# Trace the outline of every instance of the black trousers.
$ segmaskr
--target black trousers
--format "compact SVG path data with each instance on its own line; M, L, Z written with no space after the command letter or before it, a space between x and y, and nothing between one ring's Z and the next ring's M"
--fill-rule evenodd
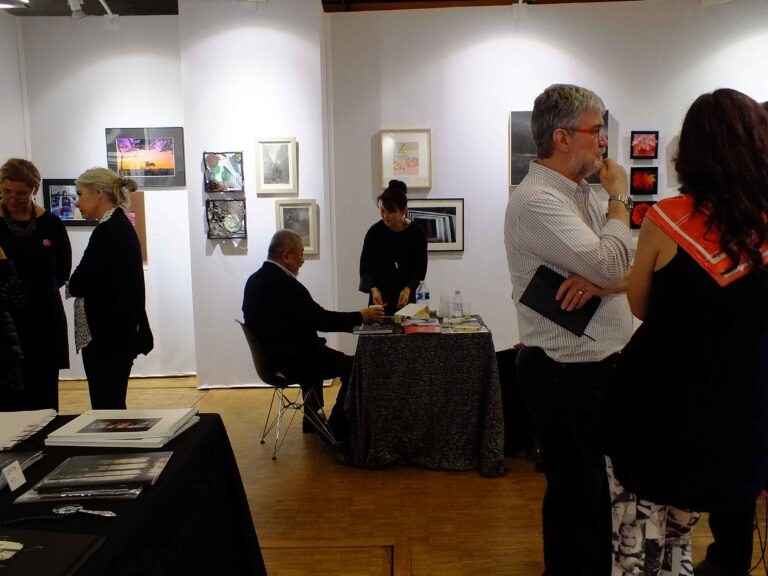
M608 576L611 571L611 507L604 460L600 447L599 424L606 387L612 375L617 355L613 355L601 362L587 363L561 363L551 360L541 348L527 347L519 351L517 361L519 385L540 439L541 464L547 483L542 509L545 570L545 576Z
M126 402L127 386L135 356L132 350L127 346L114 351L91 342L81 350L84 368L88 382L89 393L92 409L126 409Z
M707 548L706 559L722 571L725 576L746 576L751 566L755 510L755 503L743 508L727 511L718 511L709 513L709 525L715 540Z
M348 436L348 428L347 419L343 411L343 407L346 390L351 374L354 358L332 348L325 346L301 362L294 363L289 366L281 366L280 370L287 378L298 382L302 390L302 394L305 400L305 413L315 412L324 406L323 391L323 380L339 377L341 381L341 386L337 396L336 402L329 418L329 424L337 440L344 439Z

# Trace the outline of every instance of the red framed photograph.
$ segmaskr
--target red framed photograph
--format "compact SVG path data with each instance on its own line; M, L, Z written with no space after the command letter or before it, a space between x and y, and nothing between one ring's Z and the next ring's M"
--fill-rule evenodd
M642 201L640 202L634 202L632 212L630 215L630 229L639 229L641 226L649 209L657 202L653 201Z
M654 166L646 167L630 167L630 195L654 195L658 193L658 167Z
M659 131L631 131L630 144L630 159L658 159Z

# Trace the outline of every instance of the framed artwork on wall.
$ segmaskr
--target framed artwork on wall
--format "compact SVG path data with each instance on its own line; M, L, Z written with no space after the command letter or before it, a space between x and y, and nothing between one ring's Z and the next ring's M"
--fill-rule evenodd
M296 139L292 137L260 139L257 144L258 155L257 162L258 179L257 184L257 193L264 194L298 194L297 171L297 146Z
M106 128L106 139L108 167L120 175L134 179L143 188L180 187L186 185L184 154L183 129L179 127L169 128Z
M392 129L380 131L381 171L381 187L386 188L391 179L401 180L410 188L431 188L431 129L418 129L406 130Z
M276 229L289 229L298 233L302 238L305 254L318 254L319 250L317 205L314 199L284 199L275 201L276 215Z
M428 251L464 251L464 200L460 198L451 198L449 199L421 199L408 201L408 216L413 222L424 230L428 243Z
M630 159L658 159L659 131L631 131L630 144Z
M208 226L207 239L243 239L247 238L246 218L246 205L244 199L208 199L206 202L206 217Z
M632 212L630 215L630 229L639 229L641 226L649 209L657 202L655 201L642 201L640 202L634 202Z
M74 179L44 179L42 182L43 198L45 209L60 218L66 226L95 226L99 221L85 219L76 205L77 199L77 191Z
M203 158L205 191L213 193L216 192L244 192L244 186L243 163L242 151L237 152L203 152Z
M658 191L658 167L654 166L646 167L630 167L630 194L635 195L655 195Z

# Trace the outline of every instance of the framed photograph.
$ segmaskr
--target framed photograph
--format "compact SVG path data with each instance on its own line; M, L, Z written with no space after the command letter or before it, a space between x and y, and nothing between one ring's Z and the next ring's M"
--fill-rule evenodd
M431 188L431 129L415 129L413 130L380 130L381 158L381 185L382 189L386 188L391 179L401 180L410 188Z
M641 226L649 209L657 202L653 201L642 201L640 202L634 202L632 213L630 215L630 229L639 229Z
M276 225L278 230L283 229L293 230L301 236L305 254L319 254L317 203L312 199L286 199L284 200L276 200L275 204L276 210Z
M243 157L242 151L237 152L203 152L203 158L205 191L210 193L221 192L244 192Z
M424 230L428 243L428 251L464 251L464 226L463 222L464 210L464 200L460 198L452 198L450 199L421 199L408 201L408 216L413 222Z
M658 191L658 167L654 166L648 167L630 167L630 194L635 195L655 195Z
M631 131L630 144L630 159L658 159L659 131Z
M243 239L247 238L246 219L246 205L244 199L208 199L206 202L206 216L208 227L207 239Z
M514 186L519 185L528 172L530 161L537 159L537 151L531 130L531 111L514 111L510 113L509 128L509 164L510 168L509 185ZM606 109L603 116L605 134L608 134L610 115ZM589 184L600 184L599 176L597 172L586 179ZM608 146L607 144L602 158L608 158Z
M42 179L43 200L45 209L60 218L66 226L94 226L99 222L96 220L88 220L84 218L80 211L76 206L77 198L77 191L74 179Z
M257 164L258 179L257 186L257 193L266 194L298 194L297 169L297 144L295 138L288 137L259 140L257 144L258 153Z
M106 128L106 139L108 167L120 175L134 179L143 188L176 187L186 186L185 173L183 129L177 126L176 128Z

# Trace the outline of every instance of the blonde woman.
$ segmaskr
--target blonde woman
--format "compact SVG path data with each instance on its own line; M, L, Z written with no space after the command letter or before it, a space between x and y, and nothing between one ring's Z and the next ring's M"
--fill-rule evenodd
M99 220L79 264L72 274L69 283L69 294L77 298L75 305L75 337L77 350L82 350L83 363L88 382L92 409L124 409L128 382L133 361L138 354L147 354L153 347L153 339L146 314L144 280L140 244L134 228L125 213L130 204L129 194L137 189L137 183L132 179L120 177L110 170L98 167L87 170L76 180L78 200L76 205L86 219Z

